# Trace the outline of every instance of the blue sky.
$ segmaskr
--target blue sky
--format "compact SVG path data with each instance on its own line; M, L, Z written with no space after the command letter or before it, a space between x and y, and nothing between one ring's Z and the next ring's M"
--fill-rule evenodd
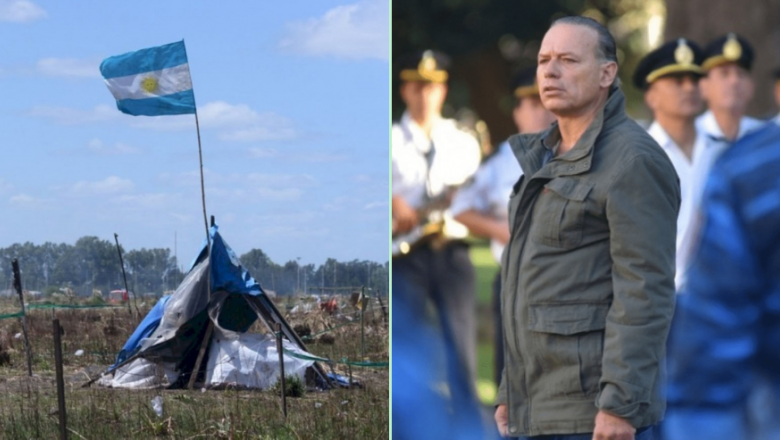
M115 231L126 249L173 247L176 234L180 264L189 263L205 236L200 199L197 142L193 115L136 118L119 112L98 71L104 57L185 39L201 127L208 213L215 215L222 234L238 254L260 247L278 264L300 257L302 263L321 264L330 256L341 260L364 259L385 262L388 258L389 7L387 0L305 0L289 2L225 1L147 1L121 2L0 0L0 123L3 158L0 173L0 248L18 242L73 242L86 234L113 241Z

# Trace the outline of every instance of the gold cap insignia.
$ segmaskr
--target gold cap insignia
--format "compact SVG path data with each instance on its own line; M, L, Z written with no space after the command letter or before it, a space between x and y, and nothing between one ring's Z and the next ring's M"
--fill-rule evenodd
M693 64L694 58L694 54L692 50L683 37L678 40L678 46L675 51L674 55L676 63L683 65L688 65Z
M416 70L410 69L401 70L400 75L401 79L408 81L427 81L441 83L446 82L449 74L444 70L440 70L437 62L432 51L425 51L418 65Z
M734 33L729 33L727 39L723 47L723 55L727 60L734 61L738 60L742 55L742 48Z
M432 72L437 69L437 65L436 60L431 51L425 51L420 62L418 66L418 70L421 74L426 75L424 74Z

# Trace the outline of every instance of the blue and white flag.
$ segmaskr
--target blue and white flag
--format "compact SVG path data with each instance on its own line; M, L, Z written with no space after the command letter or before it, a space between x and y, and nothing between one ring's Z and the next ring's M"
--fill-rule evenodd
M107 58L101 63L100 70L110 91L117 101L117 108L125 114L150 116L188 114L196 112L193 90L184 41L140 50Z

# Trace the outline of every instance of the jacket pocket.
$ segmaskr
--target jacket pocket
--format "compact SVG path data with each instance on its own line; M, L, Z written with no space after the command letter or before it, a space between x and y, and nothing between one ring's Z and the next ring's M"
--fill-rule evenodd
M561 397L595 397L598 393L598 386L601 375L601 366L604 332L609 305L604 303L578 303L576 304L539 304L530 306L528 326L531 331L529 335L533 340L534 356L540 367L539 373L542 377L536 378L544 382L550 398Z
M579 179L560 177L552 180L547 183L536 203L534 221L531 231L531 238L538 243L559 248L570 249L579 245L582 241L587 197L593 187L593 183Z

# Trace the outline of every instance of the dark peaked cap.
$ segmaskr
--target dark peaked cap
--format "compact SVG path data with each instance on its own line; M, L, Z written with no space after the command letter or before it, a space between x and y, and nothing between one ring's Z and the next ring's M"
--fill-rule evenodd
M537 68L536 65L519 70L513 77L511 85L514 96L518 99L520 99L531 96L539 96L539 90L538 85L536 82L536 76Z
M441 52L431 50L428 50L400 57L394 64L399 68L399 76L402 81L420 81L442 83L446 82L448 78L448 70L451 63L449 57Z
M754 56L753 49L749 42L740 36L734 33L729 33L710 42L704 50L705 59L702 64L702 68L707 71L719 65L727 63L734 62L748 71L751 69Z
M666 43L648 54L640 61L633 75L633 85L641 90L647 90L654 81L662 77L675 74L686 73L703 76L705 71L700 67L704 58L703 52L695 42L681 38Z

